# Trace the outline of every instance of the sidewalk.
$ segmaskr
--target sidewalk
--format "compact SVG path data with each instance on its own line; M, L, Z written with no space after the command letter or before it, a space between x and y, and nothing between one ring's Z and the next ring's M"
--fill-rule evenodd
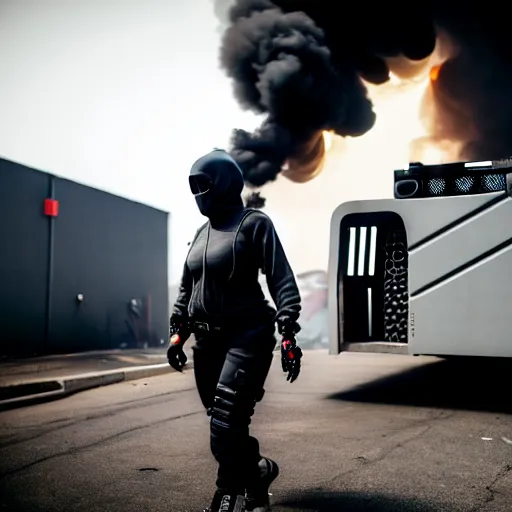
M167 361L166 354L167 346L161 348L100 351L12 360L0 362L0 410L24 406L46 400L61 398L80 391L110 384L173 372ZM186 351L189 361L186 366L192 367L192 355L190 349Z

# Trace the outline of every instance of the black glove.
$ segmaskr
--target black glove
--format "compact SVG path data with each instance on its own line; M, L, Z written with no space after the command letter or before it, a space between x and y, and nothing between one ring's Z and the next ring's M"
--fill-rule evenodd
M167 353L167 358L171 367L177 371L182 372L183 368L187 361L187 356L183 350L183 346L190 336L190 330L187 322L175 317L171 317L170 323L169 346Z
M282 335L281 352L281 360L283 372L288 373L287 380L291 383L297 379L300 373L301 367L302 350L297 346L295 336L301 329L298 323L286 317L283 317L277 320L278 326L278 332Z
M281 358L282 368L285 373L288 373L287 379L291 384L297 379L300 373L301 367L302 350L300 348L296 343L295 337L289 336L283 336L283 340L281 344Z
M295 334L297 334L301 329L300 325L285 314L277 319L278 331L282 337L281 350L281 358L282 368L285 373L288 372L287 380L294 382L298 377L300 372L301 364L300 360L302 356L302 351L296 344Z

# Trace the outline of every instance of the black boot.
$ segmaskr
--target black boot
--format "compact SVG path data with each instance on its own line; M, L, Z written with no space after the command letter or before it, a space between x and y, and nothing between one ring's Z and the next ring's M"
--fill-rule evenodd
M231 492L227 490L217 490L214 495L210 508L202 510L205 512L246 512L245 503L245 498L243 495Z
M269 512L270 510L269 496L268 492L271 484L279 476L279 468L276 462L270 459L263 457L260 461L258 465L260 469L260 476L258 480L246 490L246 510L253 512Z

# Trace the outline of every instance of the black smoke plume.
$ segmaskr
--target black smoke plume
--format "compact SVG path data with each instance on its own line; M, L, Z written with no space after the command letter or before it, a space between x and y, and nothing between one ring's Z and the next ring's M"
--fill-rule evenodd
M221 51L221 65L234 84L235 97L243 108L266 116L264 123L255 133L234 130L231 152L241 166L247 183L258 187L272 180L288 165L287 176L296 181L307 181L324 157L322 131L329 130L341 136L361 136L374 126L375 116L364 82L380 85L389 80L390 71L406 79L425 67L426 60L434 51L438 38L444 37L453 49L430 88L425 107L428 111L429 131L432 139L460 141L461 145L460 157L471 159L493 159L508 156L512 151L512 42L505 7L493 10L480 3L468 3L456 8L445 2L441 5L412 3L395 6L386 2L376 7L365 2L337 2L330 0L236 0L228 12L228 25L223 35Z
M260 192L253 192L251 193L245 197L245 203L246 207L250 208L259 209L264 208L266 202L265 198L261 197L261 196Z

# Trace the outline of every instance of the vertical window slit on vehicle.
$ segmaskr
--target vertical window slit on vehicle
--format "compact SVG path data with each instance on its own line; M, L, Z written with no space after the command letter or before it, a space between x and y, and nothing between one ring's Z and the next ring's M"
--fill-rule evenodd
M349 246L348 250L349 250L348 256L347 275L350 276L354 276L355 258L356 234L357 228L351 227L349 230L350 235L349 242Z
M346 276L354 276L356 268L356 253L357 255L357 276L375 276L376 260L377 234L377 226L368 227L364 226L358 228L354 227L349 227L348 259ZM373 301L372 288L368 286L367 293L368 337L372 338L373 328L372 322L373 318ZM366 263L369 267L366 269Z
M349 228L349 240L348 251L347 276L354 276L355 271L356 253L357 251L358 255L357 276L365 276L365 265L367 248L368 228L364 226L359 228L353 227ZM368 275L374 276L375 272L376 258L377 228L376 226L371 226L369 231L370 235L368 269Z
M370 339L372 336L372 288L369 287L367 290L368 296L368 333Z
M370 229L370 250L369 271L369 275L372 276L375 274L376 252L377 230L377 226L372 226Z
M366 245L367 231L367 227L360 227L359 247L358 270L358 275L363 276L365 272L365 267Z

